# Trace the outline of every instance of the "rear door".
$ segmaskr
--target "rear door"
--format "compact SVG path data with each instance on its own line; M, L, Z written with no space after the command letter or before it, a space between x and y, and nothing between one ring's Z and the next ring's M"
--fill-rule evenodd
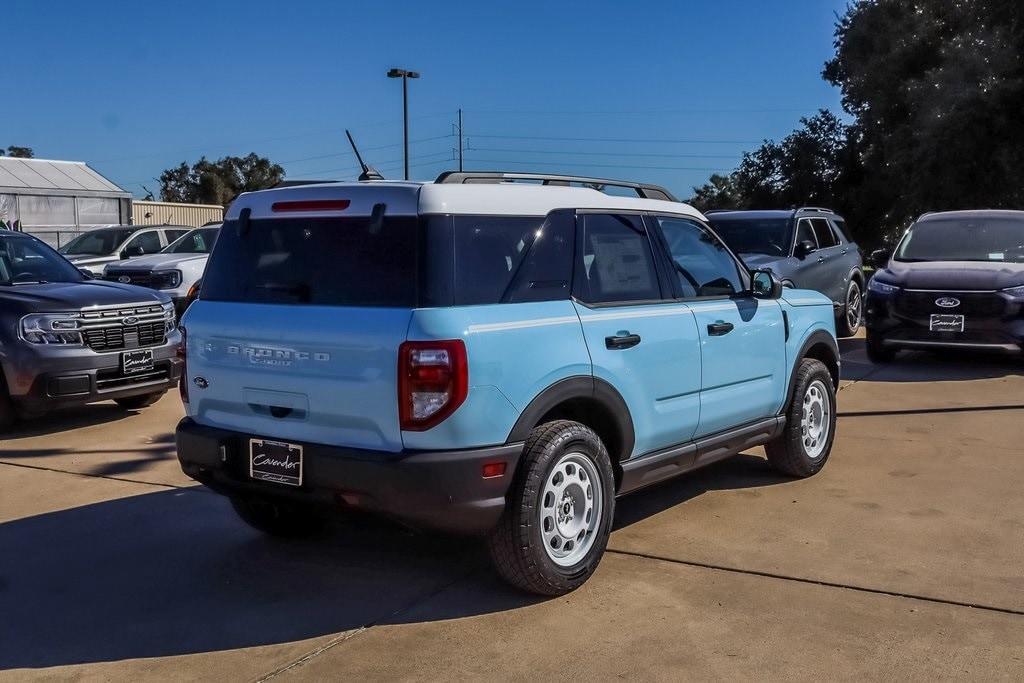
M754 298L749 290L749 277L739 262L712 232L695 219L675 216L656 216L652 220L661 234L675 270L676 294L693 312L699 337L702 374L699 421L695 436L705 436L774 415L780 406L785 384L785 333L779 301Z
M199 423L270 438L391 451L401 450L396 383L398 347L404 341L417 297L417 218L413 216L305 216L299 215L227 222L221 230L206 273L201 299L191 306L182 321L188 336L188 379L205 378L205 389L191 384L189 412Z
M822 217L811 219L819 250L816 255L821 271L824 289L819 290L828 296L835 302L844 302L848 270L842 247L829 220Z
M819 252L819 247L811 219L807 218L800 218L797 223L794 247L795 265L792 278L795 287L803 289L810 289L826 293L827 279L821 266L825 259ZM809 242L813 247L813 251L802 256L796 256L802 242Z
M630 410L636 438L634 454L641 454L687 441L693 436L699 418L700 360L699 339L693 314L684 303L674 301L670 293L664 292L645 223L639 214L611 213L580 213L577 223L577 258L575 267L574 304L581 321L595 376L608 382L619 391Z

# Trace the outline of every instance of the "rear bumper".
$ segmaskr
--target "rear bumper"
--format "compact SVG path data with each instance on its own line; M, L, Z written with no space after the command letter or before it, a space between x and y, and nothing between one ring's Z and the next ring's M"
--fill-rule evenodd
M522 443L477 449L452 451L411 451L392 453L303 443L303 486L297 487L254 481L248 475L248 440L252 435L199 425L190 418L184 418L177 427L176 439L179 462L185 474L224 495L244 495L269 499L283 499L360 509L390 517L415 526L462 534L485 533L496 525L505 507L505 498L523 448ZM503 477L482 478L482 465L499 461L507 463Z

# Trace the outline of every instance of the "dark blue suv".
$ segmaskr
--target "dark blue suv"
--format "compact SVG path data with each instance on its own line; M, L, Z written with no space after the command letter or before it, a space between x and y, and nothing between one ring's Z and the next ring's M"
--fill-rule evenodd
M844 337L853 336L861 326L865 279L862 268L863 256L857 244L851 240L844 219L828 209L807 207L793 210L747 211L710 211L707 216L713 228L751 269L767 269L773 271L787 287L817 290L830 298L835 309L837 334Z

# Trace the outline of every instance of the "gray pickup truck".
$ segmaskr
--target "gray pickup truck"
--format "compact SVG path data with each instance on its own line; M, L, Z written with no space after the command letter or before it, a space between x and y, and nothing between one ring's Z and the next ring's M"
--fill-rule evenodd
M36 416L56 407L113 399L124 408L137 409L150 405L178 383L183 361L177 356L182 336L175 327L173 306L168 295L136 286L93 280L42 241L18 232L0 229L0 433L12 426L18 416Z
M817 290L832 299L836 314L837 337L852 337L860 328L863 316L863 295L866 279L863 273L863 255L858 245L850 239L845 220L829 209L808 207L787 210L737 211L708 211L706 215L712 227L749 268L772 270L789 287Z

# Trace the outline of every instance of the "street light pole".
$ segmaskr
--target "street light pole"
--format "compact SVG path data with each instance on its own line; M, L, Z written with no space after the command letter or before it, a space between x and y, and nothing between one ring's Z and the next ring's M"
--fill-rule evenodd
M389 78L402 78L403 106L404 153L404 174L405 180L409 180L409 138L408 115L408 96L407 83L408 79L419 79L420 73L403 69L393 68L386 73Z

